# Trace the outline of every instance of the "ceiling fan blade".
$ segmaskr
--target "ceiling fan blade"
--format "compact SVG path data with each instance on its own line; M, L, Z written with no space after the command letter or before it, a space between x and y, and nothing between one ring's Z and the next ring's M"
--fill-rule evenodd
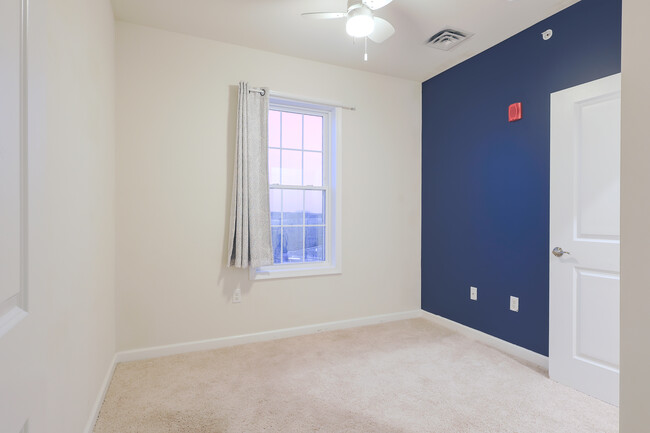
M392 0L363 0L363 4L364 4L369 8L372 10L376 10L381 8L392 2Z
M302 17L310 19L330 19L343 18L347 16L347 13L341 12L342 13L328 12L314 12L310 13L305 13L301 14Z
M367 37L376 43L381 43L393 35L396 29L387 21L383 19L378 17L374 17L375 28L373 32Z

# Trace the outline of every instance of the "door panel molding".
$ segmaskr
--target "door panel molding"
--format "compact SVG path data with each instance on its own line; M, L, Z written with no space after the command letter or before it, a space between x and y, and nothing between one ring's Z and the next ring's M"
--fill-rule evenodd
M7 332L26 315L28 308L28 297L27 293L28 281L28 233L27 167L28 95L28 27L29 5L28 0L12 0L12 3L5 2L3 6L7 10L16 12L16 14L8 13L3 17L11 25L11 18L18 21L12 25L4 26L6 31L12 32L15 28L19 34L9 35L3 35L3 39L10 42L14 39L17 46L12 47L11 43L7 43L2 60L5 64L6 71L17 70L18 92L16 106L0 107L14 117L17 122L17 133L5 143L7 155L14 155L16 159L7 158L9 166L18 162L15 191L6 191L2 196L8 200L17 200L10 203L0 203L0 205L17 212L18 238L17 251L8 251L6 259L9 267L14 267L15 277L8 277L8 281L11 286L0 301L0 337ZM15 80L8 71L8 82ZM13 218L9 212L6 217ZM8 225L14 224L9 221Z
M591 304L586 306L583 298L596 296L608 298L607 306L618 305L620 297L620 273L585 268L574 267L574 315L573 350L574 358L619 373L619 359L618 336L620 332L618 316L614 317L608 316L606 311L598 311L598 304L591 299L585 300ZM606 281L611 287L587 287L588 279ZM592 352L599 350L599 345L607 347L607 353L601 355Z
M574 194L576 211L575 238L602 241L619 242L620 238L620 182L620 169L607 173L589 170L589 161L594 166L598 165L598 159L609 160L613 166L620 167L620 149L611 149L607 144L615 137L620 137L620 123L615 122L610 125L591 125L585 129L585 123L590 121L597 123L599 114L601 118L620 113L620 89L603 95L583 100L575 104L576 132L576 145ZM603 216L607 217L603 223Z

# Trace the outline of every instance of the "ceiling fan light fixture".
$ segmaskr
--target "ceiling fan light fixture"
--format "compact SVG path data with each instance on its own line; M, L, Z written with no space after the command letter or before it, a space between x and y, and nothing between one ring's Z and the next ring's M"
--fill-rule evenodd
M366 37L371 34L374 30L375 25L372 12L369 8L362 6L350 10L348 13L348 17L346 25L346 31L350 36L359 38Z

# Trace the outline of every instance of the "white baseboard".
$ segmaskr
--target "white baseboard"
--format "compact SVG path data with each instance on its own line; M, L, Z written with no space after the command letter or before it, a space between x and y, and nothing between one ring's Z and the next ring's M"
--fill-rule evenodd
M208 350L256 342L268 341L297 336L377 324L416 318L423 318L473 339L493 347L512 356L516 357L548 370L548 358L534 352L437 315L421 310L414 310L404 312L387 314L283 329L184 343L153 347L120 352L116 353L109 367L94 405L84 433L92 433L117 363L140 360L204 350Z
M421 317L421 310L413 310L404 312L373 316L305 326L227 337L141 349L119 352L114 355L90 414L84 433L93 433L94 428L116 367L117 363L154 358L164 356L204 350L214 349L256 342L267 341L295 336L319 333L321 332L383 323Z
M116 354L116 362L127 362L198 351L215 349L243 344L273 340L303 335L314 334L322 332L377 324L421 317L421 310L413 310L404 312L387 314L304 326L227 337L146 348L120 352Z
M107 372L101 386L99 393L95 402L92 409L90 417L84 430L84 433L93 433L94 428L111 381L117 362L117 355L114 355L110 364Z
M456 332L495 348L512 356L533 364L547 371L548 371L548 357L539 354L524 348L479 331L461 324L423 310L422 311L421 317Z

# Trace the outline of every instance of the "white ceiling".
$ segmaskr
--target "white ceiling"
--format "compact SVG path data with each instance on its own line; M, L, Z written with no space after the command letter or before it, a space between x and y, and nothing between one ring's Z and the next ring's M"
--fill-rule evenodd
M419 81L423 81L502 41L579 0L397 0L376 12L377 16L387 19L395 26L396 34L382 44L369 43L369 62L363 62L363 42L358 40L355 45L345 31L345 19L315 21L301 18L301 12L347 11L347 0L112 0L116 19L129 22L292 56ZM448 25L476 34L449 52L440 51L423 45L432 35Z

